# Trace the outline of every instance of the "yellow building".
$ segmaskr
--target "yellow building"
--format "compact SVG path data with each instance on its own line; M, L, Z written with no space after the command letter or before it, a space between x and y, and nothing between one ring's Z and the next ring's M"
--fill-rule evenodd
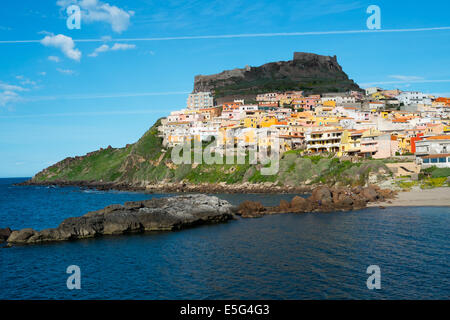
M278 124L278 121L276 117L272 116L264 116L261 121L260 123L260 127L263 128L267 128L272 126Z
M336 101L331 100L327 100L325 101L321 104L325 107L330 107L335 108L336 106Z
M401 134L397 135L398 149L401 154L410 153L411 153L411 138L404 135L399 135Z
M248 116L244 118L243 122L243 126L247 128L258 128L260 125L260 118L256 116Z
M279 105L282 106L290 106L292 102L292 99L290 98L283 98L279 100Z
M376 92L372 94L371 97L376 100L381 100L387 98L380 92Z
M344 130L341 137L341 142L339 148L338 156L340 157L345 155L352 156L357 155L360 153L361 149L361 138L365 130Z

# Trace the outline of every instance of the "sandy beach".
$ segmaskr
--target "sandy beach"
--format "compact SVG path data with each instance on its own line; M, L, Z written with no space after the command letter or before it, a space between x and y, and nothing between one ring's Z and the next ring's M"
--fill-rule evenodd
M400 192L395 199L388 200L390 202L385 202L369 203L367 207L372 207L383 206L387 207L400 206L450 206L450 187L439 187L441 188L427 189L414 188L409 191Z

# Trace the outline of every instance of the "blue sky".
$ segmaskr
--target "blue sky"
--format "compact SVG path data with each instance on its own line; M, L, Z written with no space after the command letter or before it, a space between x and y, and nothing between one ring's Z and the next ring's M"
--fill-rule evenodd
M194 75L216 73L224 70L247 65L257 66L267 62L291 59L294 50L327 55L336 55L345 72L361 86L377 85L387 88L398 88L450 96L450 29L405 32L345 33L325 34L330 31L367 30L367 6L374 4L381 8L381 30L450 27L450 1L346 1L342 0L296 1L250 1L234 0L220 1L80 0L3 0L0 15L0 177L32 176L42 169L68 156L80 155L110 145L118 147L134 142L160 117L185 106L187 95L192 89ZM66 7L74 3L82 9L81 28L69 30L66 25ZM271 34L273 36L227 37L222 35ZM313 35L273 35L279 33L297 33L319 32ZM176 38L171 40L147 40L156 38ZM219 36L207 38L194 37Z

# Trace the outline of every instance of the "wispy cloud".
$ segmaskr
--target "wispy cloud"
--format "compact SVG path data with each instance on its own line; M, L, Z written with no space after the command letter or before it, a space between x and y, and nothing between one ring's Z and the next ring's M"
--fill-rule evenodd
M36 86L36 82L27 78L22 75L18 75L17 77L16 75L16 79L20 80L20 84L24 86L29 86L27 85Z
M48 59L49 61L58 62L56 63L60 62L60 58L56 56L49 56Z
M82 55L81 51L75 48L75 44L72 38L68 36L61 34L56 35L48 35L43 38L40 42L45 46L55 47L61 50L65 56L73 60L79 61Z
M399 75L390 75L389 78L397 79L398 80L407 82L412 81L417 81L424 80L424 78L419 76L415 76Z
M0 90L11 91L26 91L26 89L22 87L17 85L13 85L6 83L0 81Z
M0 107L4 107L9 104L13 102L17 102L21 100L21 97L17 93L13 91L6 90L2 92L0 92Z
M358 30L348 30L326 31L296 32L270 33L249 33L235 34L213 35L187 36L159 37L124 38L112 38L108 39L103 37L99 38L81 39L73 39L73 41L77 43L88 42L99 42L112 41L123 42L158 41L187 40L208 39L218 39L241 38L273 37L313 36L318 35L336 35L359 34L393 33L410 32L420 32L439 31L450 30L450 26L445 26L443 27L413 28L405 29L390 29L370 30L366 29ZM0 44L36 43L43 41L41 40L5 40L0 42Z
M424 79L420 80L411 80L391 81L377 81L373 82L359 83L359 85L363 87L367 87L377 85L393 85L402 84L421 83L446 83L450 82L450 79L435 80L431 80Z
M90 54L88 55L91 57L96 57L100 54L99 53L110 51L128 50L136 48L136 45L132 44L127 44L115 43L112 47L108 46L109 45L104 44L97 48Z
M25 100L21 95L22 93L31 90L25 86L31 86L36 87L36 82L31 80L27 78L22 75L18 75L14 78L20 82L21 86L19 85L7 83L0 81L0 107L4 107L12 104L18 102Z
M27 98L28 101L37 101L60 100L66 100L89 99L94 99L117 98L136 97L151 96L155 96L178 95L182 95L192 93L189 91L174 91L170 92L144 92L132 93L128 92L122 93L107 93L101 94L103 93L93 94L68 94L64 95L44 96L36 96Z
M22 115L18 115L0 116L0 119L33 118L54 117L63 117L86 116L94 116L117 115L129 115L152 114L162 114L166 112L166 110L153 110L138 110L116 111L94 112L82 112L60 113L34 114Z
M69 69L65 69L57 68L56 70L61 73L67 75L74 75L76 72L73 70Z
M96 0L59 0L55 3L62 8L66 8L71 5L74 4L78 5L81 9L82 22L85 23L102 22L110 24L113 31L117 33L120 33L128 29L130 22L130 18L134 15L134 11L127 11L113 5Z

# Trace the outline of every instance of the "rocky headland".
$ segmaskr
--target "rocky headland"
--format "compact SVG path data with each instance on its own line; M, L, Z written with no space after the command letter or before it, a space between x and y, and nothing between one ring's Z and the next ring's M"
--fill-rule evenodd
M233 218L233 206L229 203L214 196L199 195L187 195L133 202L127 202L123 205L111 205L100 210L87 213L80 217L73 217L65 219L58 227L39 231L28 228L11 231L7 239L8 244L32 244L56 241L72 240L96 237L103 235L113 235L131 233L139 233L151 231L167 231L178 230L199 225L225 222Z

